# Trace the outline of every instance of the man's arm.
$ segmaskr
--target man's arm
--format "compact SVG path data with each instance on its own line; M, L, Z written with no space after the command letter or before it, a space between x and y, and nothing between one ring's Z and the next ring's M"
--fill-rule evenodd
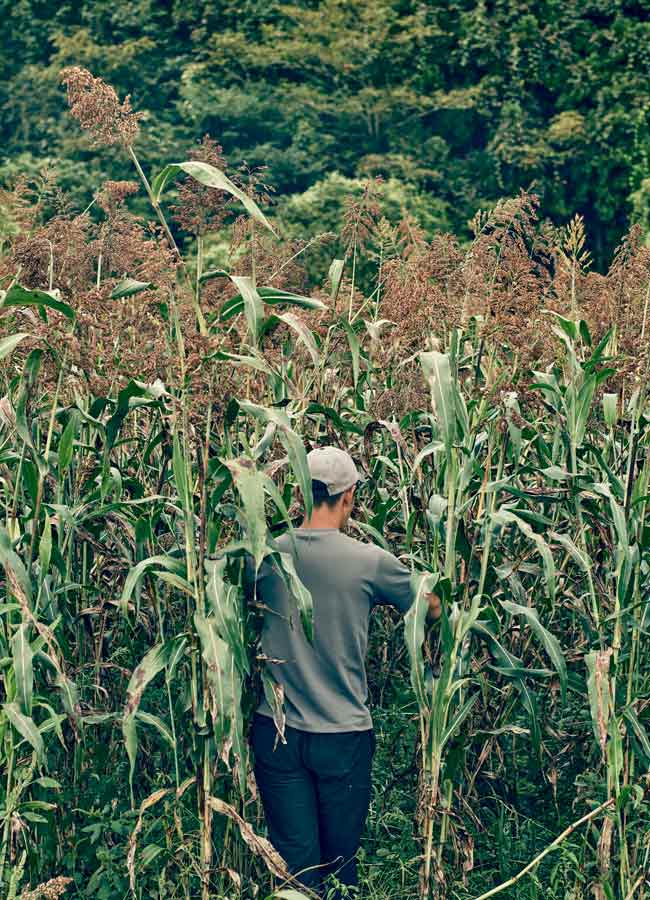
M410 571L394 555L382 550L379 554L375 587L377 601L381 604L392 605L405 614L412 604L413 600ZM440 618L442 610L440 597L436 593L432 592L425 595L428 603L427 617L429 621L436 621Z

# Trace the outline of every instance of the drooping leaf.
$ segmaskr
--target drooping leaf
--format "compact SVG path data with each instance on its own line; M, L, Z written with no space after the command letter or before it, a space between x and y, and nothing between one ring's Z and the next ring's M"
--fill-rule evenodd
M440 577L436 574L413 575L412 583L413 601L404 618L404 634L410 662L410 680L422 715L426 715L430 707L429 699L427 695L425 671L422 651L425 635L425 625L429 607L428 594L433 592Z
M151 569L160 568L181 575L185 573L185 565L181 560L165 555L158 555L141 561L134 566L128 573L120 600L120 607L124 613L127 611L129 602L134 591L145 573Z
M150 649L135 669L132 675L127 688L127 698L123 714L122 729L130 765L130 784L132 785L138 746L137 738L136 717L142 696L146 687L166 665L167 657L167 649L163 643L159 643Z
M205 711L211 715L216 741L220 743L228 736L233 742L241 745L241 740L237 732L242 732L243 728L241 713L241 679L237 671L234 655L227 643L219 637L215 616L204 617L198 611L193 618L200 641L202 657L206 667L207 689L204 694Z
M275 876L283 881L287 881L289 876L284 861L268 840L256 834L250 824L244 820L234 807L219 798L210 797L210 804L213 810L231 819L237 826L242 839L253 853L261 858L270 872Z
M32 599L32 584L24 564L12 547L12 543L5 528L0 526L0 564L5 570L9 584L18 601L31 607Z
M1 707L7 718L22 738L26 740L36 752L38 758L42 760L44 753L44 745L42 736L36 724L31 717L24 715L21 711L17 703L6 703Z
M307 460L307 456L302 439L292 428L287 414L282 410L263 406L247 401L239 401L240 408L260 421L266 424L271 423L276 426L278 435L287 452L292 469L301 491L306 515L310 517L312 510L312 498L311 477Z
M261 671L261 677L265 699L273 714L273 719L276 726L277 734L276 743L278 739L283 744L287 743L285 734L286 724L286 715L284 705L284 688L273 677L265 664Z
M227 559L224 557L218 560L205 560L206 580L206 595L214 614L215 620L219 635L223 640L227 642L235 658L238 670L241 676L249 674L249 665L242 626L242 618L239 599L239 590L237 586L227 583L224 578Z
M549 537L553 540L561 544L567 552L582 570L587 572L591 569L592 563L587 554L578 548L576 544L566 535L551 530Z
M304 344L312 360L314 366L318 367L320 364L320 353L313 334L311 330L298 317L291 313L276 314L277 319L283 322L293 329L298 336L299 340Z
M265 304L291 306L311 310L324 310L328 307L319 299L281 290L277 288L262 286L257 286L257 293ZM227 300L223 305L219 314L219 320L224 323L244 310L244 297L239 293ZM218 277L230 278L230 274L222 270L218 270L211 274Z
M271 555L277 562L291 594L296 603L305 635L309 641L313 643L313 601L310 593L297 574L291 554L278 552Z
M159 717L141 710L138 710L135 714L137 721L154 727L166 742L169 745L173 748L176 745L171 731L165 723Z
M506 526L513 523L528 539L534 543L542 559L548 593L551 601L555 599L555 566L552 553L543 536L535 532L529 524L509 510L503 508L492 513L492 521L494 525Z
M623 718L625 719L628 732L634 734L640 746L645 759L646 766L650 766L650 739L646 730L632 706L628 706L623 711Z
M532 607L522 606L509 600L500 600L500 604L506 612L524 619L542 643L559 677L563 701L566 701L567 679L567 671L566 662L558 639L543 626L536 611Z
M604 650L594 650L584 656L588 674L587 684L593 730L597 745L599 746L604 760L605 759L610 717L612 710L612 702L609 679L609 672L610 660L613 652L611 648Z
M252 280L249 276L239 276L229 275L230 278L239 290L244 302L244 310L248 326L249 332L255 345L258 339L262 322L264 317L264 309L262 300Z
M180 163L169 164L152 180L151 187L155 201L159 202L162 194L168 183L176 177L178 173L182 171L202 184L230 194L239 200L252 218L256 219L273 233L275 233L273 228L254 200L238 187L222 172L216 167L204 162L190 160Z

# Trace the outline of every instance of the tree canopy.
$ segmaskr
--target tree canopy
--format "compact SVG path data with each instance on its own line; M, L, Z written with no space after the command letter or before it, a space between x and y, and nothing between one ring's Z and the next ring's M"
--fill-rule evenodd
M585 216L596 264L604 267L634 212L647 209L647 158L649 145L650 0L448 0L444 3L395 0L244 0L238 3L185 0L168 3L89 1L2 0L0 7L5 24L0 86L3 179L40 171L47 160L79 206L89 199L100 177L121 177L128 164L115 154L90 152L87 139L71 125L58 75L65 65L82 65L111 83L147 116L140 153L152 167L180 157L206 133L221 143L230 162L267 166L278 196L306 213L312 205L298 196L327 194L333 174L353 181L375 174L402 184L405 196L421 195L412 207L426 211L422 227L465 233L476 210L531 186L542 197L541 213L560 224L577 211Z

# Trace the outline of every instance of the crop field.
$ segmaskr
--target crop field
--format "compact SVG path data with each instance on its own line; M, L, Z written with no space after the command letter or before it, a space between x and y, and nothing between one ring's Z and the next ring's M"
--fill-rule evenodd
M283 732L282 692L268 673L258 644L262 609L244 590L244 558L260 563L274 551L274 537L298 524L311 488L305 453L328 443L347 449L365 476L348 531L390 550L412 570L418 596L403 621L393 608L373 612L368 659L370 701L378 742L371 809L360 855L361 897L475 900L645 900L650 884L650 666L647 662L650 576L650 250L637 226L624 237L604 275L591 264L588 233L579 214L559 228L538 217L539 198L524 191L476 215L468 242L443 233L427 238L406 209L397 222L385 216L381 181L371 178L346 200L340 232L287 238L270 212L266 172L230 169L209 137L183 159L149 173L137 153L137 139L148 123L110 85L80 67L64 69L70 127L132 165L132 180L98 182L84 212L68 210L51 183L23 183L0 194L0 567L0 895L8 900L242 900L307 897L269 842L252 771L248 735L256 698L265 693ZM306 633L312 622L311 597L292 570L284 572ZM425 596L432 591L443 601L440 621L427 622Z

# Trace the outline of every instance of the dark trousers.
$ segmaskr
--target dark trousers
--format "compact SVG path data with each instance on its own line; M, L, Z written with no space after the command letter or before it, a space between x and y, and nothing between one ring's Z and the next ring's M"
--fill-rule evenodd
M375 736L373 730L338 733L310 733L286 727L286 745L279 742L275 747L276 729L273 719L257 714L254 719L251 738L255 759L255 774L264 809L270 840L287 864L289 870L301 884L318 891L327 875L332 874L345 886L357 886L356 857L369 806L371 790L371 765L375 747Z

